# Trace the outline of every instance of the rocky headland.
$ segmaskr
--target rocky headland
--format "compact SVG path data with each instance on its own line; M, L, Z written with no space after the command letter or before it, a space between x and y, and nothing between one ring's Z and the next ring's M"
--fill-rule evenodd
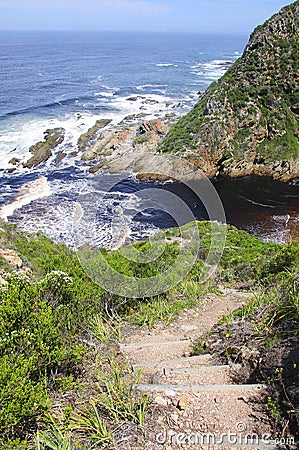
M299 85L299 3L297 1L283 9L254 30L243 54L217 83L212 83L199 100L196 106L171 129L159 148L163 153L174 153L191 161L211 178L217 174L233 177L238 177L253 174L270 176L283 182L299 176Z

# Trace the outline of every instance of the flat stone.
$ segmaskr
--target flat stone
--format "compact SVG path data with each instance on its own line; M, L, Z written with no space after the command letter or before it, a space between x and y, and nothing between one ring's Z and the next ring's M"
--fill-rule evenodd
M168 406L168 402L165 398L161 396L157 396L154 400L154 403L158 404L158 405L166 407Z
M193 325L183 325L179 328L182 330L186 332L190 332L198 330L198 327Z
M175 391L170 389L166 389L165 392L164 390L165 396L170 397L174 397L176 395Z

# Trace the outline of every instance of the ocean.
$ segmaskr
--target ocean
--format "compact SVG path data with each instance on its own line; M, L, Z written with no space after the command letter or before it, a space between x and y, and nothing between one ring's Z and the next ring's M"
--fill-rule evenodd
M203 35L97 32L49 32L31 33L1 32L0 37L0 70L1 76L0 99L0 154L2 167L13 156L23 155L33 143L42 138L44 130L57 125L65 127L68 139L67 143L74 144L78 136L94 123L97 118L106 117L119 121L125 116L140 111L141 103L130 101L133 95L140 95L158 102L146 106L143 112L160 113L171 110L172 104L181 103L181 113L188 111L196 100L198 91L203 91L211 82L216 80L224 73L228 62L234 61L241 54L247 37L201 36Z
M9 161L14 157L26 160L29 156L29 146L42 139L47 128L62 127L66 130L65 139L60 148L68 152L75 150L78 137L94 124L99 118L111 119L113 124L117 124L129 115L142 113L148 118L160 117L175 112L178 116L187 113L197 101L198 93L204 91L210 83L219 79L227 69L242 53L247 41L247 36L224 36L218 35L116 32L0 32L0 71L1 75L0 94L0 202L3 217L26 230L34 232L40 230L56 240L74 246L72 234L73 220L73 205L84 186L92 177L84 165L67 158L59 168L51 158L44 164L34 169L18 169L11 174ZM118 184L118 189L108 196L103 194L100 208L93 219L97 224L95 236L84 237L94 245L108 247L150 235L158 229L173 224L171 220L158 211L138 212L142 206L136 193L145 186L133 178ZM241 214L231 213L230 202L226 200L228 220L266 239L284 240L285 236L274 237L273 232L280 223L284 225L284 218L289 212L289 204L299 197L297 184L288 185L284 198L278 200L274 193L281 192L281 186L268 188L270 199L259 202L260 188L258 179L247 184L246 196L242 189L242 181L229 191L224 180L217 184L219 192L230 192L229 196L238 196ZM118 221L112 226L115 208L119 205L123 207L123 225ZM247 209L242 207L244 203L255 207L256 214L246 219ZM267 219L256 219L260 207L263 215L268 212ZM175 184L170 188L178 193L182 188ZM103 175L104 186L110 175ZM201 210L197 217L205 216ZM236 194L241 188L242 194Z

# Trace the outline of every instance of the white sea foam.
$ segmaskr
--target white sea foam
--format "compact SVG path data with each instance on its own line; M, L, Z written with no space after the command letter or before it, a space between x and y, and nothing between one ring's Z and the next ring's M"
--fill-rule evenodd
M178 67L178 65L171 63L160 63L155 65L157 66L155 67Z
M103 77L101 76L103 75L98 75L98 76L90 81L91 84L96 84L100 81L101 81Z
M125 116L129 114L137 114L142 112L151 116L160 115L170 110L176 104L174 99L164 95L156 94L150 94L148 95L139 95L124 97L116 97L111 100L111 103L116 110L123 112Z
M140 223L134 220L134 216L142 209L141 199L134 193L111 192L88 190L88 184L84 189L84 194L80 194L77 201L73 201L68 195L72 187L78 192L82 186L83 181L79 179L77 184L67 183L63 180L55 180L55 183L51 183L52 195L46 198L41 196L27 203L19 203L14 215L11 220L24 230L31 232L41 231L58 242L62 241L72 248L78 248L88 242L92 247L118 248L130 240L153 235L158 229L152 225Z
M39 198L46 197L51 195L51 190L46 177L42 176L36 180L27 183L21 187L14 200L10 204L2 206L0 209L0 217L6 220L10 216L12 216L15 210L20 208L26 205Z
M201 82L208 84L212 81L217 81L220 77L224 75L227 70L233 62L232 60L214 60L207 62L199 62L198 64L191 66L192 73L197 76L201 77ZM234 59L236 58L231 58Z
M239 197L250 203L254 205L263 207L268 208L275 209L276 207L277 206L262 203L258 202L255 201L244 196L241 196Z
M166 84L142 84L144 85L140 85L136 86L136 89L139 90L145 90L147 88L154 88L156 90L157 88L161 88L169 86Z
M102 92L97 92L93 94L96 96L108 97L112 97L114 96L114 92L108 92L100 91Z

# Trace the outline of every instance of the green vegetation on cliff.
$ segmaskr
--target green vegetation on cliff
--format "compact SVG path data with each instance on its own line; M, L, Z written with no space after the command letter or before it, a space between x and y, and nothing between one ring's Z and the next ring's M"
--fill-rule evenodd
M171 129L160 147L163 152L175 152L190 159L212 177L219 170L226 174L237 176L253 173L262 174L269 174L277 178L289 179L299 175L298 165L299 153L299 88L298 84L299 62L299 3L297 1L285 8L254 30L242 56L234 63L217 83L213 83L200 98L198 104ZM238 166L241 161L246 163Z

